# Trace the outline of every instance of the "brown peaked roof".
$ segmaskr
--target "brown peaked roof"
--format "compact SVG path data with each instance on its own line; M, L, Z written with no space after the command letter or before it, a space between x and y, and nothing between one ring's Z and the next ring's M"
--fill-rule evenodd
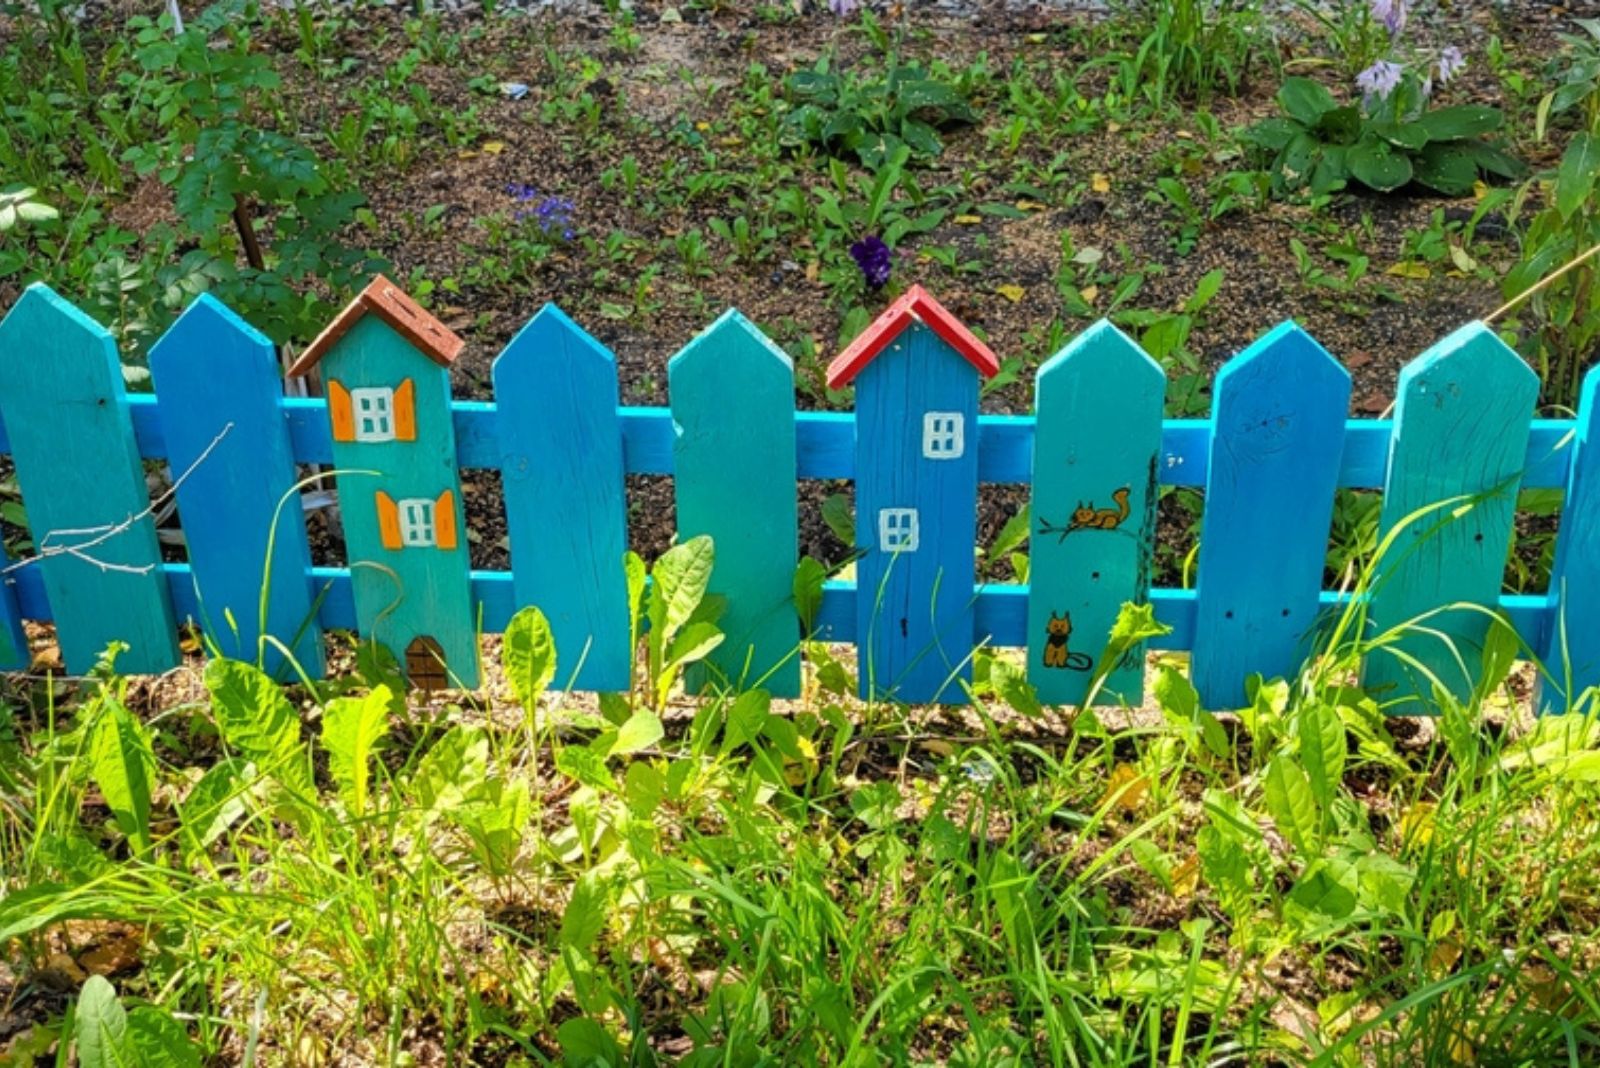
M419 351L442 366L449 366L464 348L466 342L424 309L385 276L379 274L357 296L317 337L300 355L286 373L290 376L305 375L368 311L373 312Z

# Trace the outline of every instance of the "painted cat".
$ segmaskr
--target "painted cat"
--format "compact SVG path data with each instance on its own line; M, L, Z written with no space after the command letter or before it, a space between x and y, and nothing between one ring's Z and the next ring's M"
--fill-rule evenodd
M1072 628L1070 613L1059 615L1053 612L1046 626L1046 642L1043 654L1044 667L1087 671L1093 663L1087 654L1069 652L1069 644Z

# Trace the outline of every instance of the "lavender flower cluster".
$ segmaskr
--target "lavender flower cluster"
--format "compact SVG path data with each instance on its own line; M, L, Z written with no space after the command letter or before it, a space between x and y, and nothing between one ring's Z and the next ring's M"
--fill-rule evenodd
M511 183L506 188L507 193L520 204L529 205L516 211L514 219L520 223L532 220L545 235L558 235L564 241L571 240L575 235L574 221L575 205L571 200L557 196L542 196L536 187L523 183Z
M1356 84L1362 91L1367 105L1386 99L1400 84L1408 69L1406 64L1387 57L1379 59L1357 75ZM1435 85L1445 85L1465 67L1465 59L1459 47L1449 46L1434 53L1423 53L1419 70L1423 97L1431 96ZM1410 0L1369 0L1371 16L1383 25L1389 34L1391 55L1397 47L1408 22Z

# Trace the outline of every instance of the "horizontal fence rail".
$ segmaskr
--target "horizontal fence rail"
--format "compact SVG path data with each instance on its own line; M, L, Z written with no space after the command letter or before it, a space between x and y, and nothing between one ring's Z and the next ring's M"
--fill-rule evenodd
M961 702L975 647L1025 647L1029 680L1048 703L1141 701L1143 649L1189 650L1200 699L1211 709L1240 706L1249 674L1290 675L1316 650L1330 620L1359 600L1360 638L1384 638L1366 657L1363 681L1391 712L1430 712L1435 685L1463 697L1476 685L1494 614L1545 667L1542 707L1563 711L1600 677L1600 511L1600 372L1591 373L1576 420L1533 419L1538 380L1483 324L1467 324L1401 371L1394 419L1348 419L1349 373L1292 322L1266 333L1218 373L1210 419L1162 419L1163 372L1109 322L1093 325L1039 369L1033 415L978 415L979 385L1000 367L985 345L917 286L896 301L828 369L830 387L855 389L854 412L796 412L790 359L736 311L722 316L668 363L670 407L620 406L612 354L552 305L540 312L494 362L495 402L452 400L448 369L465 344L384 278L376 279L298 359L290 374L317 373L325 397L285 397L272 345L216 300L200 297L151 352L154 394L126 395L112 336L46 287L32 286L0 323L0 454L12 455L37 555L0 564L0 668L28 665L22 621L54 622L69 671L84 672L108 641L127 641L123 670L162 671L177 663L176 625L194 621L223 652L262 660L288 678L287 652L312 676L322 672L322 631L353 630L388 647L413 683L476 685L478 632L497 633L526 604L545 610L574 689L622 689L633 670L620 550L628 543L624 475L673 475L680 540L710 534L717 549L709 590L725 602L723 643L690 682L758 679L779 695L798 693L800 626L793 593L799 480L852 480L856 487L855 581L825 582L812 636L857 646L863 697ZM981 483L1030 486L1030 583L980 583L974 565L977 490ZM1358 593L1321 589L1335 489L1381 490L1386 551ZM1500 589L1520 489L1560 490L1565 495L1549 591L1507 596ZM1188 486L1205 492L1195 589L1160 589L1151 579L1159 488ZM512 569L470 571L464 470L502 474ZM296 465L332 465L349 568L315 567L295 487ZM188 562L162 561L142 461L168 464ZM1102 658L1121 605L1146 602L1168 633Z
M854 413L796 411L797 478L805 480L847 480L855 478ZM979 477L983 483L1015 485L1030 483L1035 420L1032 415L979 415L978 422ZM673 418L669 407L618 407L626 474L673 475ZM1159 481L1164 486L1204 488L1207 476L1211 429L1209 419L1166 419L1163 424ZM1352 418L1347 423L1337 485L1341 488L1379 489L1383 488L1394 421ZM1532 419L1522 487L1559 490L1567 485L1575 423L1571 420ZM455 400L450 406L462 469L500 469L496 403ZM282 401L295 461L308 464L331 464L333 457L326 402L319 398L287 398ZM126 398L141 456L149 459L168 459L156 396L135 393ZM4 428L0 423L0 455L10 451Z

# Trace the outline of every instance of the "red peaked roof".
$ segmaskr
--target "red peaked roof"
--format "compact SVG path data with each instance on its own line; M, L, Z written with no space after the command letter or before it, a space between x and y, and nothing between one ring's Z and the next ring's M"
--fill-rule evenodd
M838 389L848 384L908 326L915 321L921 321L987 378L996 375L1000 369L999 361L993 352L977 338L919 285L914 285L871 324L828 366L827 379L828 388Z
M368 312L374 313L423 354L442 366L449 366L465 347L465 341L451 331L380 273L368 285L299 356L286 373L290 377L305 374Z

